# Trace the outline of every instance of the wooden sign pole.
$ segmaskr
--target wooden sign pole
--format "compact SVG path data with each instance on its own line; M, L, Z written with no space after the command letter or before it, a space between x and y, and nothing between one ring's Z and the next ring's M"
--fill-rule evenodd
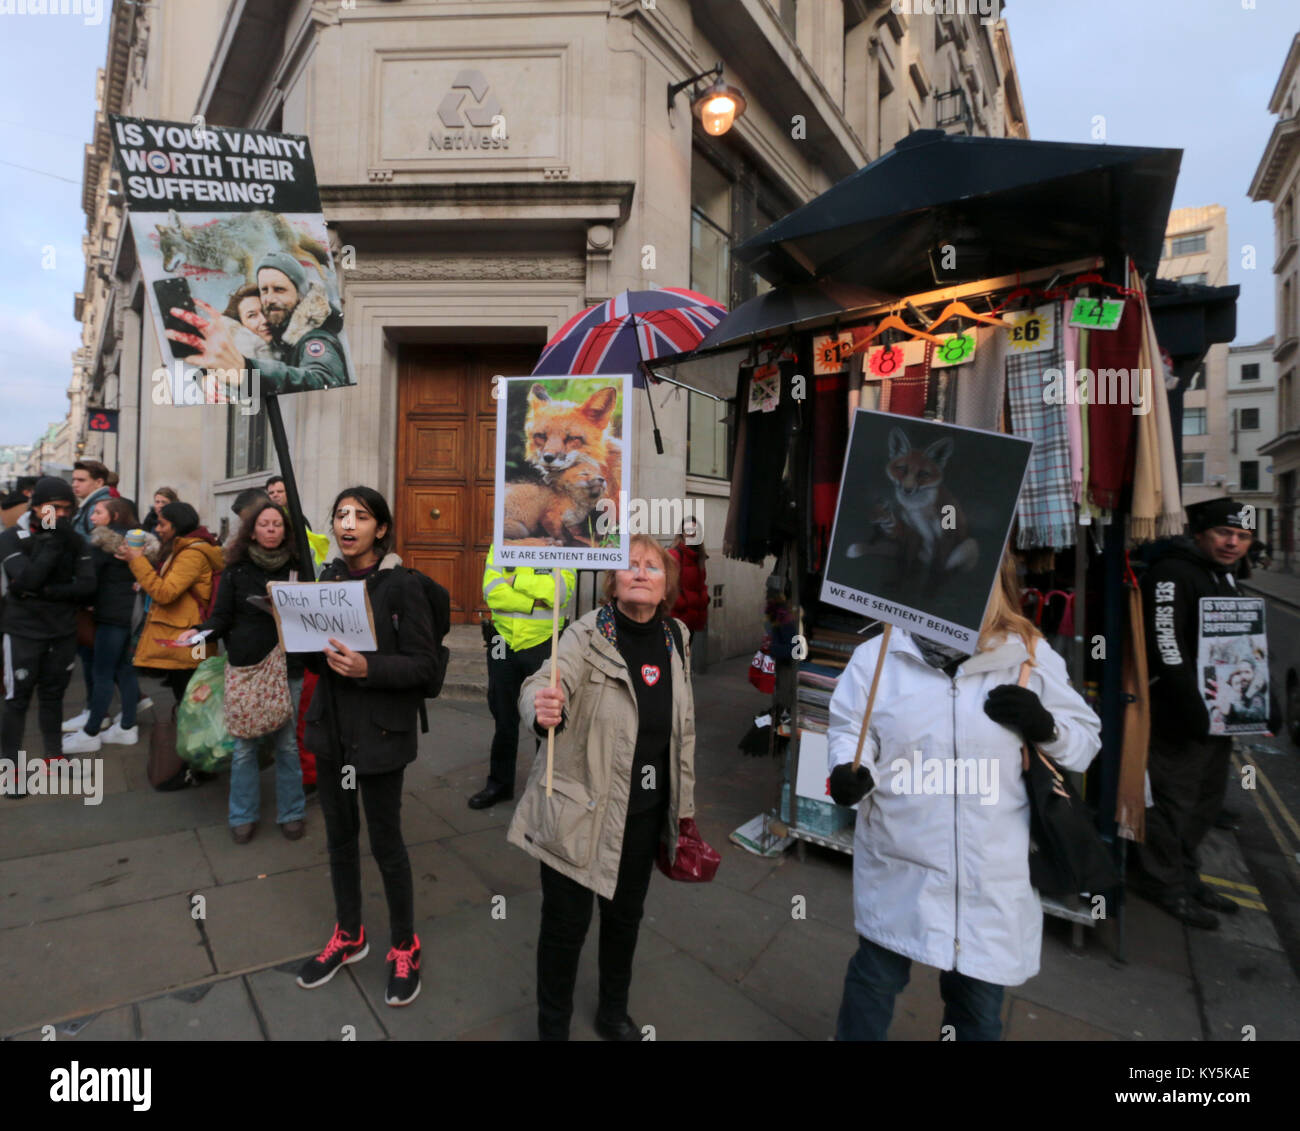
M553 612L551 646L550 688L553 690L557 687L558 675L557 657L559 628L559 610L560 602L558 596L559 585L563 583L563 575L561 571L554 574L556 584L553 590L552 605ZM555 728L550 726L547 737L546 794L549 798L552 792L553 751Z
M855 772L859 767L880 678L892 631L892 625L887 623L884 627L880 639L880 647L858 740L853 766Z

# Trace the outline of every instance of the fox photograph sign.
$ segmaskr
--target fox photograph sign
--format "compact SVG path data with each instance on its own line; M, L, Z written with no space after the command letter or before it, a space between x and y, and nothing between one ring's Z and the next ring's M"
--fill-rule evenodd
M497 565L607 569L627 568L629 536L624 518L630 489L623 461L625 438L632 435L632 375L498 378L494 534Z
M117 169L129 211L136 249L169 379L155 384L154 402L179 404L232 403L254 405L261 396L352 385L355 379L343 326L340 289L322 212L309 143L306 136L112 116L111 121Z
M981 623L999 567L1028 463L1032 442L1012 436L862 409L854 417L820 599L974 653Z

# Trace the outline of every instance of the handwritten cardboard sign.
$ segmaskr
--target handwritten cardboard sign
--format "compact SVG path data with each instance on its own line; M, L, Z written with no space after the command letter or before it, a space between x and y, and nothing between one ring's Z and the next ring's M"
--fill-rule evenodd
M355 652L377 652L373 613L364 581L338 581L334 582L277 582L270 585L272 606L282 646L286 652L319 652L328 648L330 639L337 639Z

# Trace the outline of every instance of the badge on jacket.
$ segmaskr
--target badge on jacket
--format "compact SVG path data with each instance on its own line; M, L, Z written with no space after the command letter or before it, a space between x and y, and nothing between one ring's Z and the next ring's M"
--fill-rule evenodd
M648 664L642 666L641 672L644 682L649 686L653 686L658 682L661 673L659 666Z

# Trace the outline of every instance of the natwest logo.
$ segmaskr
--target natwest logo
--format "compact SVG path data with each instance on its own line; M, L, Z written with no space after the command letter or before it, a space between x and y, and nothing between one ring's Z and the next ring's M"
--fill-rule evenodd
M458 72L448 91L438 105L436 113L439 123L430 131L428 149L440 151L465 151L509 148L506 118L483 73L476 69L464 69Z

